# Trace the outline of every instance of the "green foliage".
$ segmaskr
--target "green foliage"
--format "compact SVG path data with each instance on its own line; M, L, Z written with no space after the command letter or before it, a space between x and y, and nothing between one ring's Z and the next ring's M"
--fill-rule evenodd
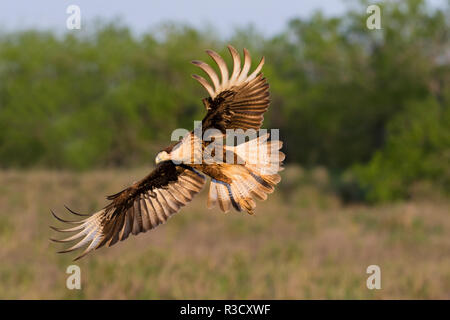
M196 31L187 27L173 28L163 27L167 40L161 44L151 35L146 35L140 39L133 37L127 28L104 25L91 35L75 37L72 33L59 38L51 34L31 31L9 34L0 38L0 127L2 131L0 138L0 164L4 167L50 166L56 168L66 168L83 169L98 166L117 166L137 164L152 161L154 152L159 143L167 139L172 129L178 126L192 126L193 117L199 118L202 111L198 101L201 96L200 88L188 78L192 70L187 62L200 54L201 48L208 47L210 42Z
M386 146L381 150L376 152L367 166L356 166L355 170L362 184L368 188L367 199L371 201L387 201L408 196L408 186L419 180L430 180L447 190L450 190L450 108L441 106L435 99L430 98L424 101L411 103L404 112L391 121L388 130L388 136Z
M329 169L338 188L351 199L355 198L373 201L390 200L408 196L408 188L417 181L428 180L449 191L448 119L450 71L449 62L450 32L448 16L450 8L431 9L424 0L399 1L382 4L381 30L369 30L366 26L366 1L355 2L353 9L338 17L326 17L319 12L309 18L291 20L283 32L271 38L265 36L252 27L237 30L229 40L218 40L213 30L200 31L185 25L167 24L140 36L133 35L127 27L102 24L86 33L75 32L57 36L49 32L23 31L0 35L0 167L41 167L83 169L110 166L131 166L151 163L156 151L167 144L172 130L179 127L191 129L195 120L200 120L204 112L200 99L207 94L189 75L202 72L187 62L194 59L208 59L203 50L207 48L215 49L230 62L225 44L231 43L240 49L244 46L252 51L255 62L260 55L267 57L264 72L271 85L272 104L265 118L265 128L279 128L289 162L295 162L305 167L323 166Z

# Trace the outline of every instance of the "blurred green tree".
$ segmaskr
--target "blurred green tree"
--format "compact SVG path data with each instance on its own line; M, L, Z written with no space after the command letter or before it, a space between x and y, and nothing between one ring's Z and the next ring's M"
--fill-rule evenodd
M207 59L203 49L215 49L230 63L225 44L231 43L241 50L244 45L252 51L256 63L257 56L266 55L264 73L271 85L272 105L266 116L265 127L279 128L284 141L287 160L308 167L320 165L328 168L339 186L345 186L344 176L352 175L352 188L359 189L358 196L371 201L391 200L408 196L408 189L416 180L431 180L444 189L449 190L448 120L450 71L450 5L440 8L433 8L423 0L381 3L381 30L369 30L366 26L368 1L354 1L351 10L338 17L327 17L318 12L308 18L291 20L283 32L271 38L265 37L253 26L237 29L230 39L219 39L213 29L200 31L186 25L167 23L137 37L124 25L101 23L87 33L70 33L58 35L49 32L27 31L0 34L0 167L41 167L83 169L110 166L131 166L151 163L156 151L167 143L171 131L176 127L192 128L194 119L201 119L204 111L200 100L207 94L189 75L200 71L187 62L194 59Z

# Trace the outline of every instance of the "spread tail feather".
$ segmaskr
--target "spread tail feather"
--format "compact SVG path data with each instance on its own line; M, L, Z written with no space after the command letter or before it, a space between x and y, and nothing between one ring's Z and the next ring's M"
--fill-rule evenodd
M267 141L269 135L267 134L235 147L226 146L227 150L232 151L246 162L243 164L226 164L222 166L222 173L231 179L231 183L226 183L213 179L211 182L208 200L208 208L212 208L218 203L222 211L227 212L232 205L238 212L244 210L252 215L256 206L254 199L263 200L267 200L267 195L273 192L276 185L280 182L281 178L278 173L282 169L281 164L285 157L283 153L279 150L282 146L282 141Z

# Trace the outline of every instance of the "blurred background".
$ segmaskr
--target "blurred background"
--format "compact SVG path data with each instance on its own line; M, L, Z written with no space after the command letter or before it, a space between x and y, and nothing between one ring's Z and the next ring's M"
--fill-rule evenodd
M317 299L450 298L450 1L272 1L182 2L54 1L48 0L31 4L22 0L0 6L0 298L106 299L209 298ZM204 49L214 49L231 63L226 44L249 49L256 64L262 55L267 59L263 71L271 86L272 104L264 119L264 128L279 128L287 159L278 190L257 208L255 217L235 213L223 214L205 209L206 190L165 225L107 249L102 249L77 262L82 271L82 290L67 290L65 270L75 256L55 254L61 247L50 243L50 208L61 214L65 205L82 212L92 212L106 205L105 195L115 193L146 174L152 168L156 152L170 143L170 133L177 127L192 129L194 120L203 118L205 90L189 76L201 72L188 62L195 59L211 62ZM66 29L66 7L73 3L81 8L81 30ZM366 268L373 264L381 266L382 290L368 290ZM377 4L381 9L381 30L369 30L366 25L368 5Z

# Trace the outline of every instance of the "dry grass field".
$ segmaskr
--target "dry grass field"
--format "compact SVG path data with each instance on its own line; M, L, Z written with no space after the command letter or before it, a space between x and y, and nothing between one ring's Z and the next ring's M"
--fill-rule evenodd
M70 290L66 289L67 268L76 254L55 254L62 246L48 240L54 233L48 226L57 224L50 215L50 208L65 217L63 204L81 212L92 211L105 205L104 196L120 189L145 174L146 169L93 171L84 173L45 171L0 171L0 299L7 299L184 299L252 299L346 299L425 298L450 299L450 206L447 200L420 200L374 207L359 205L344 206L330 193L326 191L326 174L319 170L308 180L299 168L289 167L283 173L284 177L278 190L265 203L260 203L254 216L237 213L224 214L206 209L206 190L166 224L148 233L133 237L110 248L101 249L74 264L81 266L82 290ZM367 290L366 285L366 267L372 264L380 265L382 274L382 290Z

